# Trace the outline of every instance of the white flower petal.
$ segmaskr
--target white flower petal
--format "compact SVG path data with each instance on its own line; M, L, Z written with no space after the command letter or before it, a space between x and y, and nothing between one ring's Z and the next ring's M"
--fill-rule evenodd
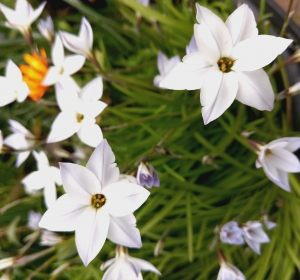
M84 264L86 266L94 259L99 252L103 246L106 239L108 229L109 225L109 216L107 212L102 209L97 209L90 207L86 207L85 211L81 217L77 228L75 232L75 240L78 253Z
M156 87L160 87L160 83L165 77L160 75L156 75L154 78L153 83Z
M60 171L57 167L51 166L49 170L51 171L49 171L51 174L51 176L56 183L56 184L61 185L62 185L62 179L61 181Z
M188 65L188 68L193 71L197 70L201 70L205 68L210 69L212 65L212 64L207 61L200 51L196 51L198 52L194 52L183 57L183 62ZM200 77L201 79L201 76Z
M5 76L9 79L13 81L21 81L22 79L22 75L21 71L17 65L11 60L8 60L7 64L6 65Z
M70 137L79 130L81 125L77 122L76 116L75 112L60 112L52 124L50 133L49 134L47 138L47 143L52 143L61 141L66 139Z
M51 55L52 53L52 60L53 64L59 68L61 68L62 65L63 67L64 57L64 51L62 42L60 36L57 34L54 41L52 48Z
M193 70L185 63L180 62L175 65L169 73L159 84L160 87L165 88L177 90L181 90L185 89L192 90L199 89L202 85L204 75L208 70L210 68L204 68L197 70Z
M81 54L85 55L85 56L90 54L92 49L93 41L93 33L91 27L89 23L86 19L87 18L83 17L81 23L79 34L78 36L65 32L61 31L60 32L63 42L66 48L75 53Z
M0 99L0 107L6 106L7 105L15 101L17 98L16 94L15 94L12 92L6 92L5 94L1 94ZM0 87L5 89L7 84L0 83Z
M222 115L225 111L233 102L236 96L238 88L238 82L237 77L235 72L223 73L219 69L217 64L210 69L208 73L205 77L205 81L202 86L200 94L200 100L203 107L202 110L202 115L204 120L204 124L207 124Z
M244 232L246 237L250 238L260 243L266 243L270 242L270 240L266 233L263 231L261 222L257 221L249 221L243 226Z
M84 117L91 118L93 119L99 115L107 106L107 104L101 101L96 100L96 101L87 102L83 103L83 107L82 109L84 113Z
M82 204L87 205L91 205L91 200L93 195L101 193L101 187L100 183L96 177L91 171L84 167L76 164L68 163L60 163L60 170L63 186L68 195L75 201Z
M80 46L82 45L80 40L79 40L78 36L76 36L67 32L61 31L59 31L59 33L61 37L63 44L66 48L72 52L77 53L81 53L81 49Z
M278 169L282 170L286 172L300 172L300 163L297 157L292 153L286 150L282 149L273 149L270 154L269 154L265 157L268 157L268 161L272 162L273 165Z
M245 236L245 240L249 247L256 253L260 255L261 253L260 247L260 243L253 240Z
M281 170L277 170L278 174L278 181L273 181L273 182L284 190L288 191L289 193L291 190L291 188L289 183L288 174L287 172Z
M126 221L128 220L127 216L121 217L110 216L110 223L107 235L107 238L111 240L113 242L127 247L134 248L141 248L142 246L141 238L140 234L139 229L136 228L135 224L131 224ZM128 214L132 216L134 215L132 214Z
M160 51L159 50L157 60L157 64L159 72L162 76L166 76L179 61L180 63L180 58L178 55L170 58L169 60L168 57Z
M23 102L27 97L30 92L30 91L27 84L25 82L21 82L16 85L17 95L18 93L17 97L17 101L19 102Z
M85 57L82 55L69 55L65 57L63 65L64 71L64 75L71 75L75 73L81 69L85 62Z
M37 162L38 171L39 170L47 170L48 173L49 166L49 162L47 157L45 153L42 151L39 153L38 153L35 151L33 151L33 155L35 159Z
M102 194L107 198L105 206L109 214L118 217L127 215L132 213L142 205L146 200L150 194L150 192L138 185L130 183L117 182L110 185L103 189Z
M159 86L163 88L171 89L180 90L186 89L189 85L188 72L188 68L186 64L184 63L177 63L167 76L160 82Z
M217 280L244 280L246 279L242 272L236 267L228 263L222 263L221 266L221 268L218 274Z
M169 72L165 71L165 66L168 60L167 56L163 53L160 51L158 51L157 62L157 66L160 74L163 75L165 75Z
M71 77L67 75L63 75L59 77L59 81L62 85L64 89L67 93L73 91L75 89L76 92L78 93L80 90L80 88L76 81Z
M86 18L84 17L82 17L82 19L78 37L80 38L80 41L85 43L83 47L85 48L80 47L85 51L88 52L92 50L93 42L93 32L90 24Z
M263 69L259 69L251 72L236 72L238 80L238 89L236 99L242 103L255 108L259 110L266 110L271 111L274 106L274 95L272 87L268 76Z
M103 91L103 84L102 77L97 77L84 86L79 93L79 98L84 102L93 102L100 99L102 97Z
M264 171L267 176L271 181L275 181L275 182L279 180L278 170L275 167L272 162L268 157L266 157L261 160Z
M25 138L24 135L17 133L15 133L8 136L4 139L4 144L16 150L20 150L28 148L28 143Z
M264 222L266 227L267 227L268 230L270 230L276 227L278 225L276 223L266 220Z
M15 22L16 20L16 16L15 11L11 9L0 3L0 8L2 12L8 21L9 22Z
M193 35L189 43L190 44L186 46L186 53L188 54L199 51L199 49L196 42L195 37L194 35Z
M14 120L9 119L11 120L8 121L10 126L10 130L14 132L15 133L20 133L27 136L31 136L33 137L32 133L29 131L22 125L18 122Z
M44 199L46 207L49 208L54 204L57 198L56 187L54 181L50 182L48 182L44 189Z
M88 206L83 205L78 203L73 199L66 194L64 194L56 200L54 204L46 211L39 223L39 227L47 229L51 231L74 231L78 224L81 215L85 210Z
M76 88L69 84L69 80L64 82L66 83L57 82L55 85L55 90L57 103L61 111L67 111L71 109L75 109L78 105L78 103L80 103L77 92L76 93Z
M30 154L30 151L24 151L26 152L22 152L18 154L15 166L18 167L27 159Z
M99 126L96 124L85 122L83 122L78 132L77 133L78 136L82 142L92 147L96 147L102 140L103 139L103 135L101 130Z
M33 22L39 17L43 10L45 5L46 5L46 1L45 1L41 3L39 7L35 10L34 11L31 15L30 18L30 25Z
M103 139L99 145L96 148L92 154L86 166L89 170L95 174L101 184L102 189L109 185L118 181L119 179L119 169L115 163L115 156L113 152L106 139Z
M285 137L283 138L278 139L271 141L272 142L268 143L267 148L271 149L276 148L274 149L283 148L291 152L294 152L300 148L300 137ZM281 144L284 146L279 146L277 145Z
M233 48L231 56L235 61L233 67L232 65L232 70L241 71L252 71L257 70L269 64L291 44L292 40L268 35L260 35L258 36L252 37L241 42L240 42Z
M131 280L139 280L138 276L132 263L128 260L126 256L122 256L118 258L117 258L116 262L112 265L108 269L103 276L102 280L112 280L110 279L117 280L124 280L124 277Z
M48 71L43 81L42 80L42 85L47 86L53 85L59 81L60 77L59 71L60 71L59 67L53 66L51 66L48 70Z
M208 9L197 4L196 3L197 13L196 17L200 25L196 24L194 26L194 34L197 44L199 48L203 53L207 60L211 62L212 64L217 62L213 59L218 59L222 57L227 57L230 55L232 48L232 40L229 32L225 24L221 19ZM202 34L204 37L201 37ZM209 37L204 36L206 35ZM205 38L205 40L202 39Z
M111 259L101 264L100 269L103 271L104 270L111 265L116 261L116 258L112 258L114 259Z
M255 163L256 167L257 168L261 168L262 166L259 160L257 159Z
M45 187L46 180L45 179L45 173L40 171L34 171L26 176L26 177L22 179L21 183L25 185L25 187L29 190L37 190L42 188Z
M159 275L161 275L161 273L157 270L155 266L148 262L142 259L132 257L128 257L129 261L131 261L134 265L136 269L136 271L144 270L145 271L150 271L155 273Z
M258 30L256 27L256 23L254 15L250 8L245 4L243 4L234 11L228 18L225 23L225 24L229 31L232 38L233 45L235 45L240 42L244 40L258 35Z

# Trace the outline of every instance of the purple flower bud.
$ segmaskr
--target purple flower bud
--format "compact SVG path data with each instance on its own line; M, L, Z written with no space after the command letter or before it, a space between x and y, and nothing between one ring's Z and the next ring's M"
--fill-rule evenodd
M151 165L147 163L141 162L138 168L137 175L137 180L138 184L143 186L144 185L148 187L148 188L152 188L152 186L160 187L160 181L156 172L152 165Z

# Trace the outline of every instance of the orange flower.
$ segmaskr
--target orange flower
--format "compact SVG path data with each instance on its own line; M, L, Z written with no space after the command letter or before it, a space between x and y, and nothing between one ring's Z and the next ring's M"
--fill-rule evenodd
M44 86L41 84L48 70L48 64L46 58L47 58L45 50L41 48L40 55L33 53L32 55L26 54L23 56L24 60L28 65L21 64L19 67L23 75L23 80L28 86L30 90L30 94L27 96L34 101L36 101L43 97L44 94L48 87Z

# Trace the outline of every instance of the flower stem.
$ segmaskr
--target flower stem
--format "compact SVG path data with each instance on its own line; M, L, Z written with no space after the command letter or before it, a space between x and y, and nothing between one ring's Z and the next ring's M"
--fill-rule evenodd
M288 24L290 14L293 2L293 0L290 0L288 8L286 14L283 24L281 31L279 35L279 37L283 37L287 26Z

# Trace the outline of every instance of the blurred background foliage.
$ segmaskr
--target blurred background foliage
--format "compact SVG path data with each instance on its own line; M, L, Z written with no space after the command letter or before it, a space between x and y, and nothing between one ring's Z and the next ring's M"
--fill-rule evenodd
M279 137L300 135L288 128L283 102L277 100L273 112L260 112L236 101L222 116L204 127L199 100L199 91L173 91L160 89L153 86L153 78L158 72L156 62L159 49L170 57L178 54L183 57L192 34L195 21L195 1L166 0L151 1L150 7L145 7L133 0L96 0L90 1L66 0L48 2L41 17L51 14L57 30L64 30L77 34L82 16L86 17L92 26L94 34L94 47L97 51L97 58L110 79L105 81L102 100L110 105L97 120L105 137L111 145L122 173L128 173L136 170L138 160L146 159L157 169L161 182L161 187L151 189L151 195L144 205L136 212L137 224L142 236L143 246L140 250L129 250L132 256L145 259L154 264L163 274L162 279L216 279L219 267L216 249L221 248L230 263L238 267L248 279L263 280L268 279L277 280L299 279L300 259L300 188L298 175L290 175L293 192L285 192L268 180L262 170L255 168L256 155L241 135L242 131L255 131L251 139L266 143ZM0 258L17 256L24 245L24 237L31 232L26 226L28 211L32 209L42 213L46 210L42 195L27 197L19 180L37 168L32 156L18 169L14 168L15 155L0 156L0 206L3 213L0 217ZM82 265L75 248L73 233L59 233L67 239L46 255L22 266L13 267L11 279L50 279L51 273L61 265L66 264L51 279L100 279L103 274L99 269L101 263L113 257L115 245L108 240L96 259L86 268ZM215 248L210 248L215 238L215 228L233 219L243 222L259 219L264 212L279 225L274 230L267 232L272 242L262 245L262 256L257 255L245 246L234 246L218 243ZM53 121L59 110L55 103L54 91L51 87L43 98L48 102L37 102L13 103L0 109L0 125L5 137L9 134L7 119L15 119L31 131L46 138ZM31 51L19 32L5 27L3 14L0 20L0 70L3 75L7 60L11 59L17 64L23 63L22 55ZM92 152L91 148L85 147L75 135L69 140L36 148L45 150L52 164L57 166L58 161L71 161L61 158L57 151L63 149L71 153L78 147L84 147L88 158ZM203 1L196 2L209 8L225 20L235 7L231 0L221 1ZM85 65L74 77L81 87L94 78L98 71L87 61ZM44 48L50 58L50 47L38 32L34 22L33 29L35 42L39 48ZM156 258L153 254L155 245L166 234L163 252ZM26 256L47 249L36 242L27 250ZM282 77L271 77L275 93L282 89ZM143 272L144 279L159 279L155 274ZM205 155L213 160L213 164L205 164L201 161ZM1 0L4 5L14 7L14 0ZM35 8L42 1L30 1ZM267 31L261 24L260 34ZM63 194L63 187L58 187L58 193ZM14 203L10 208L6 210L8 203ZM260 24L264 18L256 18ZM86 159L79 163L85 165Z

